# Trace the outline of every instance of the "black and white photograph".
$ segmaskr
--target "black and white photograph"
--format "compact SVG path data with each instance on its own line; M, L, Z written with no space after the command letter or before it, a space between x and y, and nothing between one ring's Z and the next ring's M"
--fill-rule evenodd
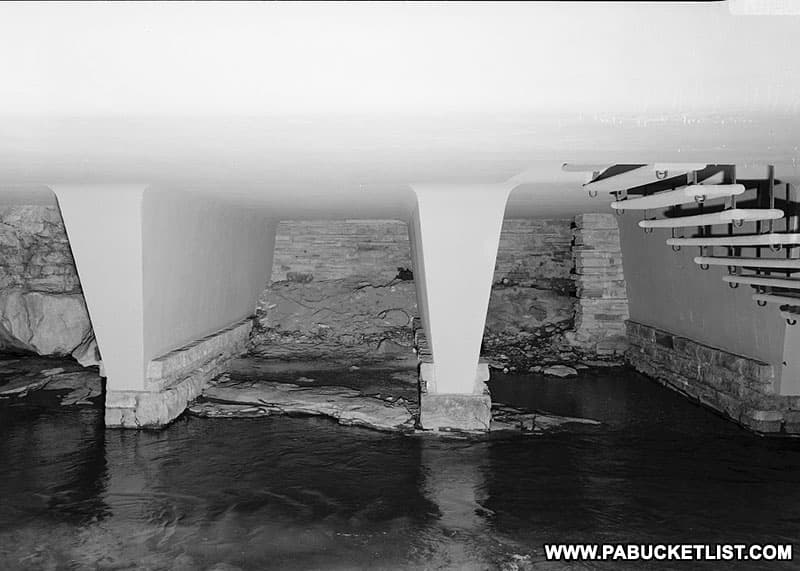
M0 1L0 571L439 571L800 569L800 0L626 1L162 1Z

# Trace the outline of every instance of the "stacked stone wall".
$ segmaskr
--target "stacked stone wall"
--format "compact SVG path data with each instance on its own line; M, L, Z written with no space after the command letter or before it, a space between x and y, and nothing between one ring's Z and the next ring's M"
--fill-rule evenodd
M406 223L393 220L316 220L312 221L281 221L277 229L272 277L272 281L336 280L356 275L369 276L377 280L390 281L398 272L397 267L411 268L411 256Z
M627 330L630 346L626 354L628 362L638 371L695 400L718 411L754 431L764 433L800 434L800 397L783 396L776 394L777 380L772 365L712 347L633 321L627 321Z
M0 290L18 289L27 292L38 292L58 294L81 293L80 285L66 233L58 206L35 206L10 206L0 207Z
M594 213L576 216L574 223L572 252L574 263L574 277L577 300L575 315L575 329L570 338L577 345L603 355L623 353L627 346L625 323L629 316L626 285L624 276L619 231L615 215Z
M272 281L295 280L326 280L347 278L353 276L368 276L373 279L387 281L397 275L397 268L411 268L411 256L406 223L394 220L320 220L314 221L282 221L277 229ZM569 220L505 220L502 229L494 278L495 283L504 280L544 288L569 288L572 264L571 249L572 234Z
M498 250L494 278L495 283L505 280L526 286L568 292L572 290L571 270L572 266L572 233L569 219L540 220L514 219L506 219L503 223Z

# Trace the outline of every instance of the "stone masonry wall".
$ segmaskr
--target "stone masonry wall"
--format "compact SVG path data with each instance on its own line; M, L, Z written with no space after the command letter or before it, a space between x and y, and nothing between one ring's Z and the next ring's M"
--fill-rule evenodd
M615 214L594 214L577 215L574 222L573 238L574 275L577 299L575 318L575 331L570 336L570 340L577 345L594 350L600 355L623 354L627 345L625 322L629 318L626 285L624 277L618 225Z
M355 275L368 275L378 280L389 281L396 275L398 267L411 268L410 248L406 224L395 220L315 220L311 221L281 221L277 229L272 277L273 282L286 280L293 281L340 279Z
M569 219L554 220L506 219L503 223L498 249L494 280L495 284L505 278L510 282L525 286L556 290L564 293L573 291L571 274L572 266L572 233Z
M800 397L782 396L775 394L775 373L771 365L705 345L634 321L627 321L627 330L630 346L626 354L628 362L640 372L657 380L666 386L682 393L720 412L753 431L764 433L800 434Z
M324 220L320 221L281 221L277 231L272 281L292 281L341 279L356 275L387 281L396 276L398 267L411 268L411 256L406 223L394 220ZM571 250L572 236L568 220L506 220L503 225L498 252L494 281L498 282L505 278L510 281L536 287L569 289L572 263Z
M79 293L81 289L64 226L57 206L0 206L0 290L17 289L28 291L60 294Z
M417 314L416 291L410 274L396 280L399 268L410 268L412 264L406 223L390 220L345 220L341 221L283 221L278 228L272 282L261 295L256 313L258 318L251 345L252 353L265 357L296 358L385 358L389 355L409 353L412 345L410 321ZM573 291L570 220L505 220L501 234L485 336L487 350L510 356L512 347L532 355L532 347L572 326L574 297L568 295Z

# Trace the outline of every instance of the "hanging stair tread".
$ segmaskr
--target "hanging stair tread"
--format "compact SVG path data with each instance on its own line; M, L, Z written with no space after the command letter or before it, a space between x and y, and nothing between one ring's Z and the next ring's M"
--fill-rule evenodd
M610 207L617 210L641 210L666 207L719 198L739 195L745 192L745 186L741 184L694 184L677 189L660 192L647 196L612 202Z
M723 236L711 236L688 238L670 238L666 240L667 245L674 246L761 246L796 245L800 244L800 233L768 233L766 234L747 234Z
M794 297L786 295L768 294L759 293L752 296L753 301L776 304L800 306L800 297Z
M694 258L695 264L722 266L769 268L775 268L800 269L800 259L747 258L735 257L729 257L699 256Z
M756 221L781 219L785 215L781 209L743 209L733 208L719 212L679 217L651 220L642 220L637 224L643 228L674 228L696 226L702 226L718 224L729 224L735 221Z
M800 289L800 279L767 277L761 276L751 276L729 275L723 277L723 281L736 284L751 285L792 289Z
M617 192L661 181L666 179L684 175L694 171L702 170L709 165L702 163L652 163L642 165L615 175L603 177L604 173L583 185L583 190L592 191ZM561 167L566 170L578 169L577 165L572 165L568 163Z

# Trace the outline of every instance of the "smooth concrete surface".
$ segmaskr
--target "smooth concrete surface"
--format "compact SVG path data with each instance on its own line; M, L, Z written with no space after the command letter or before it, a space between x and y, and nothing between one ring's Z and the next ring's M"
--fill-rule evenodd
M436 386L436 369L432 360L425 359L419 362L419 375L420 385L424 393L430 393ZM486 384L490 379L490 370L487 362L479 362L475 370L472 386L472 394L483 395L486 390Z
M275 224L260 210L247 208L215 199L177 193L149 193L144 185L54 185L57 195L108 380L108 390L133 391L147 390L146 364L153 359L251 315L271 271Z
M0 3L0 51L11 56L0 60L0 186L143 180L155 188L214 194L264 206L279 219L346 217L407 219L414 207L413 182L520 182L509 200L510 215L563 218L606 207L611 197L588 200L580 190L583 174L562 172L562 162L621 163L676 161L776 165L777 177L800 182L796 133L800 130L800 66L795 65L800 46L796 17L733 16L726 2L643 2L257 3Z
M506 201L511 189L510 185L468 184L450 185L418 184L413 186L419 201L413 217L412 247L417 263L415 267L421 274L415 282L424 284L418 290L418 299L424 299L422 317L427 340L433 356L434 378L428 389L428 393L470 394L474 392L475 371L479 358Z
M667 331L703 344L771 364L777 372L781 370L784 356L784 336L787 327L776 306L759 307L752 299L753 290L748 287L730 288L722 279L726 272L726 267L712 267L705 271L692 261L699 251L695 248L685 247L675 253L665 242L670 235L669 231L657 229L647 234L637 224L642 216L626 212L619 219L624 272L628 290L629 311L631 320ZM713 227L717 233L727 233L727 227Z
M276 222L269 219L263 210L227 203L217 198L191 195L174 192L155 192L148 190L144 195L142 220L145 333L144 356L149 360L253 314L258 297L268 280L272 267Z
M142 246L142 199L146 185L53 185L52 189L57 196L90 317L110 389L119 390L143 390L145 373Z

